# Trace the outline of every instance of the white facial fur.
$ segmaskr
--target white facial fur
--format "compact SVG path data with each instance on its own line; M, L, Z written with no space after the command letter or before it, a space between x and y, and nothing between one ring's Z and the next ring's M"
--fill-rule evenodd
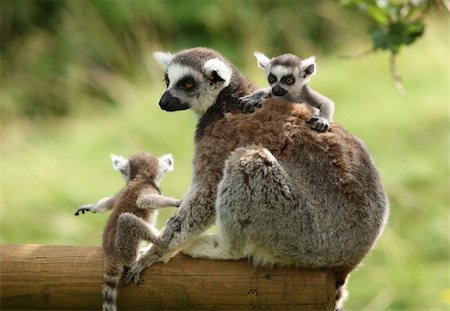
M197 81L204 79L204 78L201 73L192 68L175 63L170 65L167 69L167 74L169 78L170 83L169 84L168 89L173 89L177 82L186 76L191 76Z
M125 181L128 182L129 180L129 163L127 159L121 156L111 154L111 158L113 166L114 169L120 172Z
M293 74L296 79L299 75L298 76L299 70L299 68L295 67L296 68L282 66L280 65L276 65L278 66L270 67L269 66L269 71L267 72L266 77L268 77L269 73L271 73L277 77L277 81L281 81L279 80L284 76L288 75Z

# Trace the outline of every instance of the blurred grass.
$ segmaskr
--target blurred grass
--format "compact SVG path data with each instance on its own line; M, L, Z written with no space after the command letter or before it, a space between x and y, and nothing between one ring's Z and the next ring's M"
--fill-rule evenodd
M65 46L54 61L73 53L77 57L69 62L49 80L46 62L52 63L46 54L55 35L37 29L33 36L19 41L14 57L2 51L1 111L0 138L1 171L0 178L0 243L29 243L99 245L103 226L108 214L73 216L73 212L78 206L111 194L123 186L123 180L111 168L109 153L128 155L144 149L156 154L173 153L175 160L175 170L162 183L163 193L181 198L189 188L195 119L190 112L167 113L160 110L157 104L164 89L161 70L147 55L162 45L177 49L199 44L203 41L187 32L173 35L189 22L180 9L176 23L162 35L159 29L167 20L151 31L155 38L142 33L130 35L130 40L139 41L137 51L132 43L118 40L115 30L89 9L90 5L107 5L99 1L82 6L74 2L63 13L64 29L60 30L56 41ZM353 273L349 283L350 297L347 310L401 310L449 310L449 181L448 177L449 117L449 22L448 17L431 14L425 36L414 45L403 50L398 59L398 67L409 95L403 99L396 93L389 75L388 54L375 54L353 59L340 57L366 49L369 43L344 36L334 39L332 52L322 53L313 42L304 39L311 34L305 32L290 48L304 55L315 53L318 61L318 73L311 83L314 88L334 99L336 106L335 120L366 143L380 170L391 202L391 217L385 232L365 263ZM230 21L235 6L225 3L220 9L209 3L200 16L209 16L207 29L216 29L205 42L228 56L260 85L264 85L263 76L251 55L252 49L259 49L269 54L276 54L280 48L271 46L272 33L266 38L255 28L249 32L240 34L236 42L244 42L242 47L234 48L233 35L246 16L236 17L239 21L219 40L214 38ZM27 118L20 115L16 106L34 97L38 98L29 109L36 109L35 105L50 98L57 109L62 98L67 112L51 116ZM257 21L259 26L268 27L284 12L279 9L260 20L251 9L246 28ZM127 15L119 13L143 5L136 1L129 6L114 1L117 6L116 23L128 23ZM335 23L342 16L331 9L327 2L320 2L321 14ZM163 2L153 2L152 13L163 21L168 8ZM341 23L338 33L348 30L353 35L363 33L348 23ZM162 226L173 209L161 213L158 226ZM274 25L286 37L287 25ZM75 28L71 39L62 35ZM214 19L222 13L226 21ZM136 51L136 61L128 62ZM287 22L295 20L291 13ZM303 33L297 29L292 34Z

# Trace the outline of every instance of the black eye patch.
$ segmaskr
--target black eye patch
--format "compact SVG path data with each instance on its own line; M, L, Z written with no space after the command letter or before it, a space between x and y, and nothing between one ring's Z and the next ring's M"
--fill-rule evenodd
M179 80L177 84L177 87L185 91L191 91L195 89L197 85L195 79L192 77L190 75Z
M168 87L170 83L170 81L168 77L167 72L164 77L164 80L166 84L166 87Z
M295 83L295 79L293 75L291 74L292 75L283 76L281 79L281 83L288 85L291 85Z
M276 81L277 83L277 77L271 73L270 73L268 77L268 82L271 84L275 83Z

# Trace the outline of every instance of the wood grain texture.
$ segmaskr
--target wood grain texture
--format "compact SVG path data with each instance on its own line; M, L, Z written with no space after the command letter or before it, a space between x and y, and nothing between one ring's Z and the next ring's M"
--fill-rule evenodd
M118 300L119 310L306 310L334 310L335 281L334 272L283 267L255 267L245 260L235 261L216 261L192 259L179 253L166 264L158 263L144 271L139 286L120 286ZM101 310L101 295L103 256L101 248L93 247L35 245L0 245L0 310Z

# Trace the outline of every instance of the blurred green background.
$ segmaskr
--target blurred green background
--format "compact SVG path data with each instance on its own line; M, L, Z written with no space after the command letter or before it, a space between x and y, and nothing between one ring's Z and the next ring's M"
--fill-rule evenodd
M450 310L449 265L449 177L448 173L449 125L449 13L438 7L427 12L425 33L416 43L403 49L397 58L397 67L408 95L403 99L395 90L389 71L389 54L380 52L365 54L359 57L346 57L371 48L372 44L366 32L369 21L355 11L346 9L335 1L0 1L1 21L0 150L1 154L0 195L0 243L36 243L82 245L100 245L102 230L108 214L75 216L73 212L79 205L95 201L118 190L124 183L111 168L109 153L128 155L145 149L156 154L173 153L176 168L162 183L163 193L182 198L189 186L193 151L193 133L196 121L191 112L166 113L160 110L157 104L164 90L163 72L150 56L154 50L174 51L195 46L212 47L225 55L260 86L265 86L263 74L257 67L252 52L259 49L269 55L290 52L303 56L316 55L318 72L311 82L312 87L333 99L336 104L335 120L366 143L380 170L391 202L391 217L384 234L362 266L352 274L349 285L350 294L347 310ZM160 214L158 226L162 227L173 208Z

